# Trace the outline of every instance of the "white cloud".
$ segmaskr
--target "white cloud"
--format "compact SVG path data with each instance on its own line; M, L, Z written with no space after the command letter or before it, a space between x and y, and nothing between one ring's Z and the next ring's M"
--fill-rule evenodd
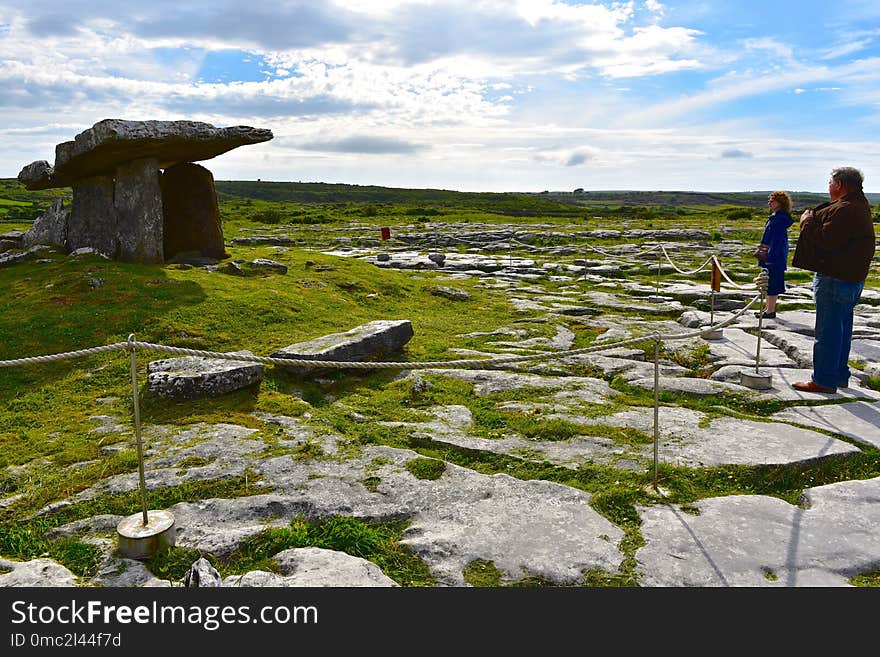
M659 2L655 0L645 0L645 6L647 10L655 14L659 17L662 17L665 12L665 6Z
M868 39L862 39L847 42L827 50L821 55L821 59L826 60L831 59L835 59L846 56L864 49L872 42Z
M0 8L0 167L13 174L31 159L51 159L52 147L103 118L204 120L219 125L245 124L272 128L276 140L217 158L218 176L272 179L271 171L309 171L309 178L376 184L382 174L429 185L506 190L585 187L584 172L589 171L591 188L609 181L619 188L621 166L678 189L696 179L706 186L750 176L778 176L782 167L772 151L804 154L804 168L840 155L844 148L819 149L825 139L772 141L778 135L763 123L761 109L728 116L745 99L778 92L787 104L814 94L831 109L857 108L863 111L847 127L865 127L880 116L880 60L873 56L877 30L852 31L850 40L828 41L825 50L793 48L769 27L738 43L723 43L693 16L710 16L712 5L683 7L655 1L598 4L552 0L400 0L251 3L229 0L132 0L7 0ZM263 70L266 75L220 83L202 68L220 52L248 54L251 74ZM877 143L868 127L853 140ZM370 166L357 169L358 156L369 156ZM870 163L878 156L852 151ZM707 160L726 175L705 170ZM867 56L852 62L850 55L865 52ZM394 169L391 162L405 161L407 167ZM286 172L279 179L303 177Z
M745 39L743 44L746 49L752 51L764 51L770 58L782 60L785 62L792 62L794 53L792 47L777 40L771 37L761 37L759 38L753 38Z

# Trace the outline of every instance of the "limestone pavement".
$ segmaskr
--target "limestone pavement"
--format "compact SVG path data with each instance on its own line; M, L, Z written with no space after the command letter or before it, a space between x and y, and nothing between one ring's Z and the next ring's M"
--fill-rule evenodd
M460 405L434 406L420 421L386 422L426 442L577 470L583 463L601 463L624 470L649 472L656 452L661 463L685 468L814 465L880 450L880 393L864 385L880 361L880 296L869 290L857 310L852 360L859 365L849 386L831 395L798 392L790 383L810 377L812 310L780 311L776 321L760 323L750 311L723 329L722 339L676 338L708 323L710 313L692 301L708 295L708 285L678 279L649 294L603 278L588 291L578 284L590 274L585 267L565 273L572 285L549 292L530 278L534 264L522 260L514 265L475 255L442 260L446 286L471 276L488 286L508 290L511 303L533 319L536 309L544 319L487 329L485 349L469 354L506 355L570 350L574 334L565 319L576 315L582 326L603 328L608 342L658 331L665 335L665 358L659 365L659 389L700 398L722 395L757 401L778 400L780 409L760 419L661 404L655 427L653 408L627 406L609 381L616 376L635 386L653 388L654 366L639 348L610 348L605 352L558 357L500 369L445 369L400 372L399 378L421 387L424 378L445 377L471 382L476 397L520 389L543 390L544 394L500 402L497 407L564 421L580 427L581 433L565 439L508 434L494 439L478 436L470 409ZM177 545L217 555L230 554L247 538L299 516L314 520L339 514L368 520L409 519L402 542L428 565L439 586L466 586L464 571L474 561L492 561L506 584L531 576L556 585L579 585L587 572L616 573L626 558L621 542L625 532L591 506L591 494L554 482L483 473L446 462L438 479L419 479L405 466L420 455L411 450L374 444L354 450L346 437L317 430L307 416L257 415L278 427L282 436L274 450L254 436L255 430L230 424L145 427L147 489L251 473L259 493L234 499L210 499L172 506L178 526ZM805 487L797 504L761 494L703 498L690 505L669 504L658 490L655 503L637 506L643 544L633 552L638 586L753 587L850 586L852 577L880 570L880 478ZM33 585L169 586L136 562L126 563L110 550L106 533L119 518L98 515L54 530L54 537L79 536L107 548L99 573L87 583L45 559L25 563L1 562L0 586ZM276 555L277 573L252 572L225 583L240 586L394 586L374 565L346 556L294 550ZM136 472L113 476L42 513L79 501L138 488ZM591 314L589 308L663 307L657 315L679 314L678 322L644 313L640 319ZM702 378L670 357L703 352L712 364L712 375ZM131 438L126 418L95 417L96 431L120 433L120 441ZM771 387L757 391L739 382L743 369L771 374ZM423 268L438 268L436 260L406 250L377 265L417 259ZM313 446L323 458L297 459L276 450ZM602 377L567 375L562 365L581 365L602 371ZM637 432L648 440L617 439L615 431ZM731 309L711 312L716 323L733 316ZM375 259L375 255L351 250L339 254ZM791 295L809 297L808 289L794 287ZM760 339L761 363L754 364Z

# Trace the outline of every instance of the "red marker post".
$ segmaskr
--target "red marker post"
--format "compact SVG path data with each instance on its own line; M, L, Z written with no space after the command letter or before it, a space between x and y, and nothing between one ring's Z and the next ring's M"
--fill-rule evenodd
M381 227L381 238L384 242L384 240L389 240L391 236L389 227Z
M720 292L721 288L721 271L714 257L712 261L712 265L711 280L710 285L713 292Z

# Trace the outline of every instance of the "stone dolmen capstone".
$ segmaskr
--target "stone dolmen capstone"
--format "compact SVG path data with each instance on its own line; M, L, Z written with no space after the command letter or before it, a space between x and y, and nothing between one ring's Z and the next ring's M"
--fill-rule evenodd
M24 166L17 178L29 191L69 186L73 188L73 203L69 211L54 204L26 242L41 241L62 246L68 253L82 247L91 247L113 259L130 262L162 263L185 251L199 251L203 257L218 258L228 257L225 250L213 177L210 171L192 162L212 158L239 146L263 142L274 138L271 130L240 126L221 128L195 121L132 121L106 118L76 136L74 140L57 145L54 166L43 160Z
M342 361L377 361L398 351L415 335L410 320L376 320L342 333L330 334L313 340L290 345L270 355L274 358L283 358L309 360ZM317 368L292 366L281 366L294 374L305 374Z

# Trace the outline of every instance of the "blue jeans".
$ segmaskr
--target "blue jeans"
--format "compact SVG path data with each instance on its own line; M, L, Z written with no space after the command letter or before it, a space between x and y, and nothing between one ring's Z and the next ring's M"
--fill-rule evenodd
M816 307L815 336L813 348L813 382L827 388L847 387L851 373L848 364L852 336L853 312L864 286L864 282L848 282L816 272L813 283L814 299Z

